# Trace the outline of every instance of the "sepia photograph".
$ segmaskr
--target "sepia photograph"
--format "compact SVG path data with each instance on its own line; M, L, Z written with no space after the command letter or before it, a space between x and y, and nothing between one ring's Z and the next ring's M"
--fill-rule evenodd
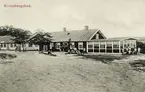
M145 0L0 0L0 92L145 92L145 16Z

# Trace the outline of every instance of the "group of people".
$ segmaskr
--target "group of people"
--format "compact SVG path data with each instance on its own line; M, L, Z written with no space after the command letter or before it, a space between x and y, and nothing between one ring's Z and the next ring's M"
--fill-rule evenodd
M121 52L123 53L121 54L127 54L131 55L132 54L136 54L140 53L141 49L139 48L134 48L128 47L126 48L122 48Z

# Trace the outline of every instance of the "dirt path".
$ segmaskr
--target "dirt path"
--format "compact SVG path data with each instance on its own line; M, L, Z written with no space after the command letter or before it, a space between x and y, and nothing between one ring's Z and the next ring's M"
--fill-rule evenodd
M130 66L128 64L124 63L119 63L105 64L98 61L87 59L82 59L82 57L75 57L71 55L64 55L64 53L56 53L58 57L53 57L41 54L39 54L36 52L27 52L21 53L17 52L18 58L14 59L14 63L8 64L0 64L0 92L144 92L145 90L144 88L145 84L145 73L135 71L131 70Z

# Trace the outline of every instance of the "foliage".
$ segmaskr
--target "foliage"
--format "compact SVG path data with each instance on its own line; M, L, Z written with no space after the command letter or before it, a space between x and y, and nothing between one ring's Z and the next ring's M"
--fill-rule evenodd
M3 36L8 34L11 27L12 29L12 26L6 26L8 25L4 26L0 26L0 36Z
M12 26L6 26L8 25L5 26L1 26L0 29L0 36L9 35L13 37L12 41L13 39L15 42L16 43L24 43L26 39L28 39L30 36L31 32L28 30L23 29L19 28L16 28Z
M38 31L33 35L35 36L30 37L29 42L32 43L39 44L43 44L48 43L52 41L52 37L50 33L46 32L43 32L43 29L41 32L40 30Z
M145 53L145 43L139 42L137 42L137 48L141 48L141 53Z

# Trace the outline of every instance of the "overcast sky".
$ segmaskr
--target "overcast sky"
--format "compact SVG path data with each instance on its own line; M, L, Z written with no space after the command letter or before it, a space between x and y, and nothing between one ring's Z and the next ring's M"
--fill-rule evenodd
M37 29L41 28L48 32L57 31L61 31L63 27L67 27L68 30L79 29L83 29L85 24L86 25L90 26L89 27L94 29L95 28L99 29L103 32L106 37L129 36L145 36L145 0L0 0L0 26L5 25L12 25L16 27L24 28L29 29L33 32ZM5 9L4 4L29 4L33 7L29 8L6 8Z

